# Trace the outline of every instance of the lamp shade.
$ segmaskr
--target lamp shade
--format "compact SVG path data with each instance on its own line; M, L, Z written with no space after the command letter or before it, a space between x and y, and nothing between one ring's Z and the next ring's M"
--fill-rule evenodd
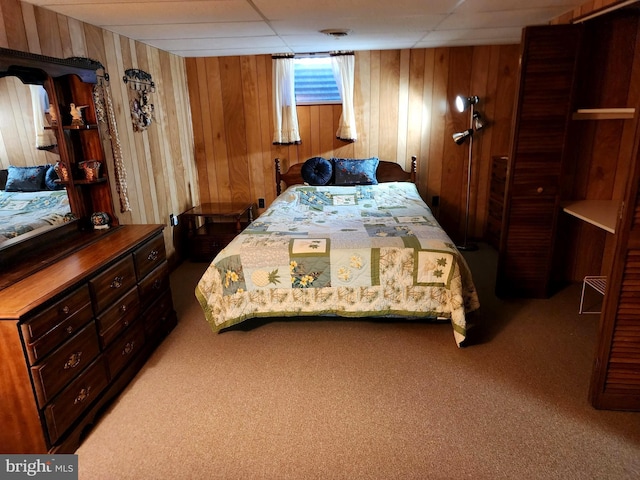
M471 105L478 103L479 97L477 96L465 97L458 95L455 100L456 106L459 112L463 112Z
M452 136L454 141L457 145L461 145L468 138L473 136L473 129L467 129L466 131L454 133Z
M473 117L473 128L477 131L483 128L484 126L484 121L483 121L481 116L478 112L474 112Z

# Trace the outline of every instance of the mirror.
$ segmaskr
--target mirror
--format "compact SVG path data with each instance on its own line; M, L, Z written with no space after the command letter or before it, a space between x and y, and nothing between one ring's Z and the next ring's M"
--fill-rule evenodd
M10 191L0 191L0 250L23 240L45 232L69 222L71 210L65 186L57 185L52 181L58 178L53 171L48 170L60 160L57 145L57 140L53 131L47 128L51 120L49 109L48 94L42 85L23 83L21 79L15 76L0 77L0 170L8 170L9 166L18 167L28 167L43 166L40 170L35 169L19 170L27 176L24 181L10 181ZM41 187L35 191L34 182L29 180L34 172L44 172L40 182ZM4 182L0 180L0 188Z
M60 160L58 169L64 181L56 183L57 172L50 167L45 172L51 172L51 193L57 193L68 204L73 220L32 230L0 243L0 289L19 281L76 250L94 241L97 236L108 234L108 230L95 228L91 218L95 212L106 213L111 220L109 227L117 228L119 224L115 215L108 171L95 102L108 96L108 76L100 62L82 57L62 59L8 49L0 47L0 186L3 182L5 167L34 167L36 172L11 168L11 188L5 188L1 196L12 190L30 190L24 185L30 181L40 189L38 165L52 165ZM86 110L84 124L73 123L72 105L82 105ZM81 166L91 160L101 163L100 175L88 175ZM21 209L27 201L17 198L9 207L9 211ZM47 118L46 113L48 104L53 105ZM22 187L15 189L16 178ZM52 201L43 200L42 206ZM51 128L45 127L50 120Z

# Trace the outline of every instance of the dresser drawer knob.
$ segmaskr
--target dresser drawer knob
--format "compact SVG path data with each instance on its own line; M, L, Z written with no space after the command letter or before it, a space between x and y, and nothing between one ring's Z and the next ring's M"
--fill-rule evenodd
M124 304L120 306L120 310L123 314L124 313L127 311L127 306L128 305Z
M154 289L159 290L162 284L162 281L159 279L158 279L154 281L153 286Z
M123 284L124 277L122 276L116 276L110 285L111 288L120 288Z
M128 355L134 350L135 342L136 341L131 341L126 344L122 352L122 354L123 356Z
M85 388L82 388L80 391L78 395L74 400L74 405L76 405L80 403L83 403L89 396L91 388L91 386Z
M123 326L126 327L130 326L129 325L129 321L127 320L126 320L123 322Z
M66 370L77 367L80 364L82 352L80 351L81 352L76 352L70 355L70 356L64 365L64 369Z
M149 254L147 258L150 261L156 261L158 258L159 253L158 250L153 249Z
M70 310L69 306L64 305L66 306L62 307L61 312L65 315L69 314Z
M68 326L66 329L66 332L69 334L71 334L73 331L74 330L72 326Z
M543 193L544 189L543 187L538 187L536 191L540 194L541 193Z

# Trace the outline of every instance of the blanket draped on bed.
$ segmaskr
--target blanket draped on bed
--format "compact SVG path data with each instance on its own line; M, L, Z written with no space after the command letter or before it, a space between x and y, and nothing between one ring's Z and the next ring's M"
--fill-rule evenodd
M0 191L0 244L8 240L28 232L64 223L72 218L69 202L66 190L57 190L53 191L15 192Z
M217 331L249 318L315 315L334 315L348 317L394 317L450 319L457 345L465 340L467 327L465 314L479 308L478 296L467 264L420 196L414 184L405 181L363 186L292 186L280 195L265 212L215 257L196 287L196 295L213 330Z

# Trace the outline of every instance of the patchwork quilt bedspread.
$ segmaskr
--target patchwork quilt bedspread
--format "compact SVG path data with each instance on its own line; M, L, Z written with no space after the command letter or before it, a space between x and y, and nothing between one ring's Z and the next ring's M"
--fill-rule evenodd
M15 192L0 191L0 244L19 235L41 228L64 223L71 215L69 202L66 190L57 190L53 191Z
M391 317L447 319L451 321L456 342L459 346L466 338L466 314L480 307L478 296L467 264L420 196L414 184L406 181L363 186L292 186L280 195L270 207L216 256L197 285L195 293L213 330L218 331L249 318L318 315L334 315L348 317Z

